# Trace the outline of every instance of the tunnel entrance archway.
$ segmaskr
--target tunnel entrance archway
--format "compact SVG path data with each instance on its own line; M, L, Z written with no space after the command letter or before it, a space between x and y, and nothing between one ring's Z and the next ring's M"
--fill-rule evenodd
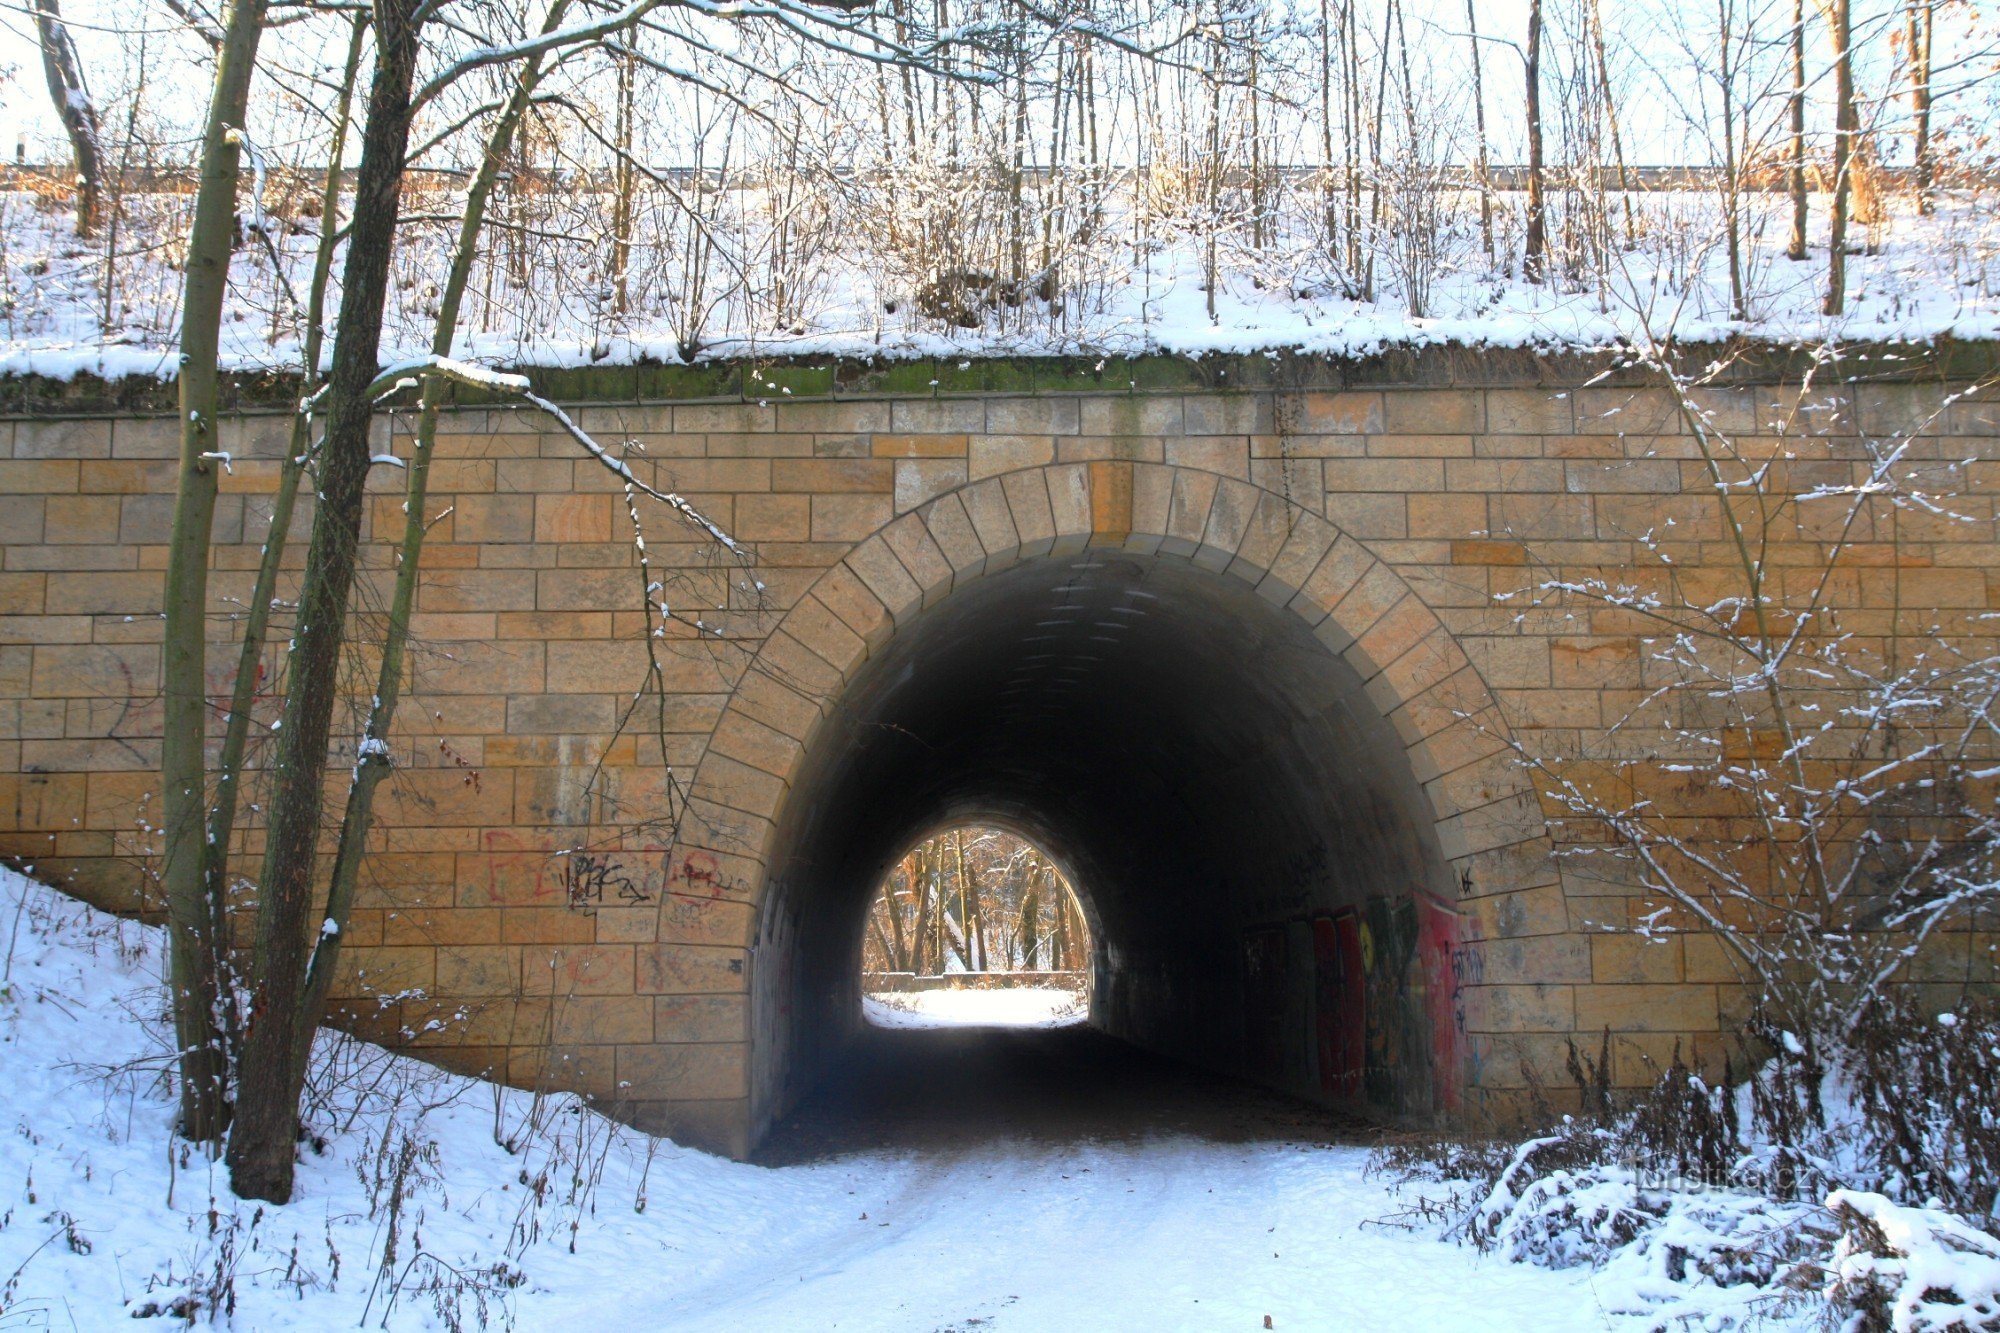
M886 866L926 829L975 820L1013 827L1054 853L1089 890L1094 909L1093 1024L1139 1046L1325 1102L1402 1118L1458 1109L1464 1092L1467 1053L1456 961L1466 865L1542 836L1530 795L1491 765L1440 774L1433 755L1497 723L1489 696L1429 609L1359 543L1266 491L1175 468L1096 465L1044 469L965 487L863 542L786 620L744 686L817 712L768 812L720 851L754 854L764 871L752 967L749 1144L806 1091L859 1025L856 958L868 904Z

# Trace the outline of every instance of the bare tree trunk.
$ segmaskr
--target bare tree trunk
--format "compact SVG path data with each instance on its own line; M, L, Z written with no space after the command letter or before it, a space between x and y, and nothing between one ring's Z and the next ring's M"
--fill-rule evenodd
M1523 277L1532 282L1541 282L1545 267L1546 231L1543 174L1543 143L1540 95L1540 74L1543 27L1543 0L1530 0L1525 65L1525 105L1528 151L1528 196L1523 261Z
M425 516L428 470L434 450L444 375L426 375L415 440L406 467L405 525L378 675L343 814L322 924L305 970L303 997L295 1026L293 1097L302 1084L313 1040L335 971L354 899L371 822L373 794L392 766L389 736L403 683L404 661L424 539L430 523ZM431 351L438 358L449 358L487 207L511 143L543 75L543 57L535 54L524 63L509 100L491 130L464 205L456 245L441 295ZM544 21L544 32L555 30L567 8L567 0L553 0Z
M206 880L206 635L208 566L221 451L215 433L218 404L217 354L233 237L240 147L233 128L242 124L264 20L264 0L242 0L227 14L203 142L201 174L186 255L178 394L181 435L177 490L164 598L162 791L165 822L164 886L170 923L172 1000L181 1073L180 1132L191 1140L218 1145L229 1120L227 1085L230 1059L224 1021L226 931L221 896L209 892Z
M1481 234L1483 249L1489 263L1494 259L1493 202L1487 128L1483 94L1483 58L1477 25L1475 0L1465 0L1472 66L1473 94L1475 113L1477 182L1479 193Z
M1834 175L1830 212L1830 237L1827 293L1823 311L1835 316L1844 312L1846 280L1846 238L1849 209L1850 179L1853 173L1858 120L1854 97L1851 12L1851 0L1829 0L1828 9L1836 60L1836 121Z
M927 878L926 857L920 847L910 862L910 882L915 914L912 932L912 971L920 975L929 975L933 969L931 961L936 955L932 947L933 924L931 887Z
M613 309L617 315L625 315L629 308L628 282L634 214L634 197L636 177L631 158L634 129L634 87L637 62L629 55L620 53L615 59L617 74L615 136L617 147L615 167L612 233Z
M1793 0L1792 26L1790 34L1791 84L1788 101L1790 127L1790 157L1788 165L1788 185L1792 206L1791 228L1786 257L1800 262L1807 257L1807 234L1809 219L1806 173L1805 120L1805 0Z
M288 542L297 495L311 441L311 414L301 411L295 414L250 602L245 613L244 626L203 848L203 876L209 901L221 922L227 905L228 871L234 824L242 797L242 774L263 652L275 593ZM367 25L366 12L354 17L321 198L321 234L316 249L305 314L301 384L306 396L318 388L326 294L339 230L337 224L342 162L351 125L352 102ZM225 1015L233 1015L233 996L226 996Z
M316 843L321 825L328 740L358 545L384 306L410 123L411 84L418 55L421 0L377 0L376 51L337 326L315 520L290 657L290 677L272 782L266 856L260 881L255 977L239 1081L237 1121L228 1149L233 1188L242 1197L284 1202L291 1197L299 1090L296 1052L301 1038Z
M888 920L889 936L883 941L893 970L912 971L910 941L906 932L903 916L903 906L898 900L893 873L884 887L882 903Z
M1625 225L1625 242L1628 249L1637 244L1627 167L1622 148L1622 137L1615 94L1609 75L1600 0L1590 0L1589 27L1598 82L1604 104L1617 174L1617 184L1622 200Z
M1718 0L1719 34L1719 70L1724 148L1723 204L1731 301L1731 319L1741 321L1747 318L1743 280L1740 208L1741 200L1736 133L1735 67L1733 61L1733 17L1730 0Z
M982 971L986 964L984 944L985 930L979 888L976 878L969 871L964 852L962 831L954 831L951 836L952 842L953 866L960 890L960 923L964 941L963 955L968 971Z
M1933 23L1935 0L1908 0L1908 44L1914 137L1913 160L1916 198L1920 215L1931 215L1935 210L1933 192L1935 174L1931 144L1932 106L1931 76Z
M71 146L74 170L76 234L89 238L96 230L102 184L102 159L97 114L84 79L80 58L56 0L34 0L34 13L48 91Z

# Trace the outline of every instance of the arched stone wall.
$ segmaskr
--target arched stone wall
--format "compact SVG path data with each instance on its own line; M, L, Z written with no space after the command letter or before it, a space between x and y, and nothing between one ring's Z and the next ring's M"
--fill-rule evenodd
M1517 888L1525 867L1540 867L1545 883L1556 882L1538 802L1507 748L1506 724L1478 672L1423 600L1362 542L1271 490L1188 466L1101 461L1022 469L955 488L884 525L821 576L772 631L725 707L690 789L692 817L682 837L688 854L758 885L748 1080L750 1136L754 1137L795 1095L791 966L799 920L780 911L764 884L788 797L848 684L897 636L979 581L1024 563L1100 550L1176 562L1235 581L1296 621L1343 662L1395 736L1426 804L1435 846L1449 865L1446 882L1420 886L1453 920L1425 934L1432 980L1436 1048L1460 1066L1441 1074L1454 1110L1475 1103L1479 1036L1465 1025L1479 1011L1480 891L1490 881Z

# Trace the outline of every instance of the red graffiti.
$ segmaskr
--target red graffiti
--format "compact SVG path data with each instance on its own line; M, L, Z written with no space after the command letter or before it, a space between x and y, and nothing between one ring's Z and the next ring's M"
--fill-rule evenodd
M1350 908L1331 918L1321 918L1312 922L1317 995L1315 1008L1321 1090L1344 1099L1361 1098L1366 1064L1366 983L1358 913Z
M1417 895L1418 918L1418 961L1424 984L1425 1007L1433 1044L1434 1100L1441 1109L1456 1110L1463 1104L1466 1043L1463 991L1467 961L1460 941L1464 918L1453 906L1426 893Z
M499 904L522 904L556 898L560 886L550 882L549 873L552 849L527 843L507 829L490 829L483 834L481 842L484 853L485 891L488 902Z

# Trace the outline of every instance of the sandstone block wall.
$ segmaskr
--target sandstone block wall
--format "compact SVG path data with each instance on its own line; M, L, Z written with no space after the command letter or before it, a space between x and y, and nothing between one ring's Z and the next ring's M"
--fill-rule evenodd
M1649 684L1638 619L1606 610L1575 617L1495 602L1557 571L1650 569L1664 539L1684 573L1728 567L1717 509L1672 397L1658 389L1517 382L1439 388L1386 383L1338 389L841 397L580 406L587 430L643 445L640 475L680 492L755 552L746 569L658 513L648 519L648 551L682 622L655 643L665 698L625 716L649 669L648 628L619 481L530 411L475 406L449 416L433 475L412 681L348 950L342 1014L356 1029L412 1044L445 1065L584 1090L688 1136L740 1149L752 1087L748 990L768 831L817 723L857 661L958 584L1025 554L1105 543L1182 554L1294 607L1365 670L1371 696L1403 734L1467 893L1455 1009L1472 1089L1502 1097L1523 1086L1523 1061L1558 1070L1567 1039L1611 1029L1620 1081L1641 1083L1678 1040L1712 1057L1744 1002L1734 969L1708 936L1644 940L1631 927L1661 906L1638 889L1551 856L1542 807L1494 735L1552 749L1604 732ZM160 601L177 445L171 416L128 415L0 420L0 851L107 904L144 905L157 861ZM1865 436L1918 428L1909 461L1957 493L1955 520L1910 515L1860 534L1831 594L1855 634L1885 636L1922 618L1990 638L2000 600L2000 397L1936 379L1858 384L1747 383L1702 393L1702 403L1792 492L1859 479ZM235 463L217 512L215 691L228 688L230 611L249 592L287 422L249 412L225 423ZM401 472L376 469L363 605L386 602L389 540L401 530ZM1991 978L1991 940L1962 935L1931 965L1938 979ZM1771 565L1818 572L1832 535L1803 526L1769 551ZM406 450L408 418L387 416L383 447ZM685 801L691 816L676 841L663 821ZM287 561L300 561L308 504Z

